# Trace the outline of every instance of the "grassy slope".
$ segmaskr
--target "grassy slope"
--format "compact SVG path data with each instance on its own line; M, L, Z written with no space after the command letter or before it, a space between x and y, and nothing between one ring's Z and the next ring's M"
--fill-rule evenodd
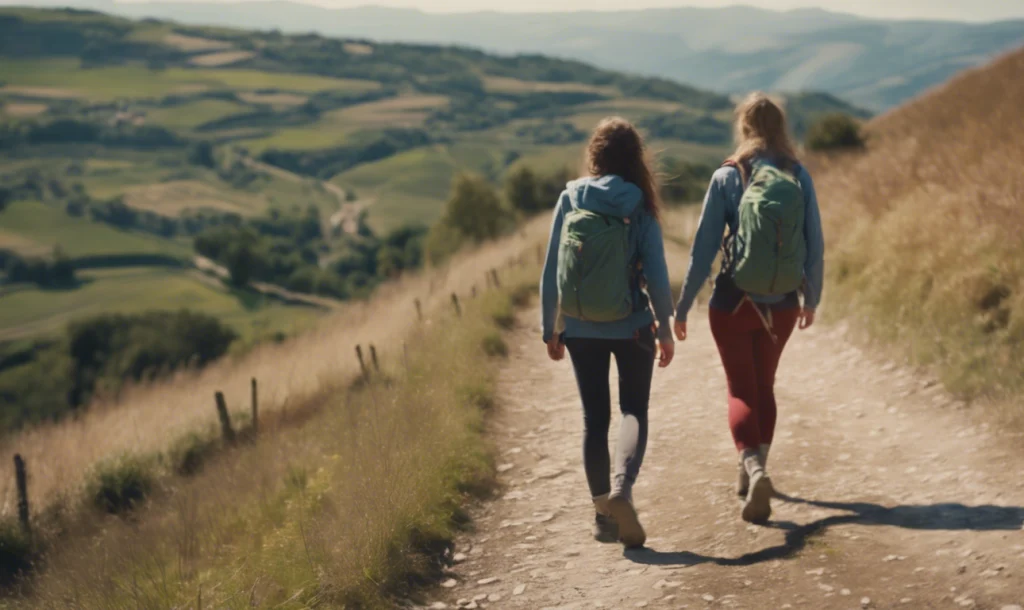
M132 267L118 269L85 271L78 274L83 286L74 290L44 290L36 288L25 288L4 296L0 310L0 341L51 334L61 331L72 319L107 313L135 313L154 310L176 310L186 308L216 316L235 328L246 341L264 337L275 331L287 331L299 328L318 317L317 309L267 304L260 297L236 295L193 272L163 268Z
M47 567L26 599L11 600L10 607L43 609L73 596L80 608L171 607L193 602L200 594L207 605L230 608L239 595L262 606L292 607L329 606L387 607L386 593L406 586L406 571L424 569L415 554L449 537L459 501L470 486L485 481L490 468L480 435L481 421L492 394L491 378L500 360L486 356L503 344L494 324L511 320L509 297L494 293L464 304L462 317L456 324L447 295L453 291L465 296L483 274L521 252L531 253L544 222L527 227L528 238L515 236L454 261L450 270L433 272L385 289L366 305L354 304L317 330L282 345L264 345L234 363L221 363L199 374L126 393L118 406L87 411L80 420L45 426L10 440L34 467L33 490L37 516L46 506L63 505L63 525L75 531L47 556ZM225 390L232 410L247 404L249 378L261 381L261 440L210 461L196 477L179 477L168 471L180 456L170 446L193 431L205 436L215 418L211 406L195 397ZM126 453L160 481L154 500L132 520L109 520L83 510L80 481L95 476L93 466ZM349 351L354 343L377 343L385 372L394 382L348 391L357 368ZM421 298L428 324L417 325L411 299ZM515 276L503 271L505 287L518 286ZM523 278L532 286L537 269L527 269ZM97 551L111 560L95 562ZM36 531L50 531L41 519Z
M34 201L19 201L10 205L0 216L0 231L12 233L32 242L40 248L51 250L58 244L70 257L129 253L140 254L164 254L183 258L191 255L188 243L178 243L142 234L120 231L103 224L69 216L59 209Z
M1024 269L1021 254L1024 249L1024 174L1015 170L1024 158L1018 138L1006 136L1024 130L1024 117L1018 101L1024 93L1024 50L1005 57L987 67L967 73L928 95L869 124L869 147L865 154L819 162L818 172L829 245L827 305L831 312L863 322L875 337L904 349L914 361L937 366L951 387L967 396L1010 397L1024 387Z
M70 97L85 97L98 101L111 101L119 99L160 98L171 94L223 88L245 90L276 89L306 93L327 90L364 91L380 87L376 82L353 79L342 79L300 74L289 74L237 69L190 69L173 67L162 70L152 70L142 66L116 66L82 69L79 59L26 59L14 60L6 59L0 65L0 81L17 86L49 87L64 92Z

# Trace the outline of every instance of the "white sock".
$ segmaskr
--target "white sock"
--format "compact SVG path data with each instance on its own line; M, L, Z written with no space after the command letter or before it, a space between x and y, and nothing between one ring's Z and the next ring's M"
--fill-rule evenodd
M759 450L747 449L742 452L742 462L748 475L752 476L760 471L763 472L764 468L761 456Z

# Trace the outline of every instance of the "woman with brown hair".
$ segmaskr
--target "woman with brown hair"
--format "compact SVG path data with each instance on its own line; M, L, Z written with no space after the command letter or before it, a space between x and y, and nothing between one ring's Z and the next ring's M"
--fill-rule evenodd
M770 519L773 488L765 468L774 434L777 414L774 390L775 376L784 346L798 323L802 330L812 326L822 290L824 246L818 204L811 176L800 164L788 134L784 111L763 93L755 93L736 108L736 151L713 176L693 245L689 268L676 312L675 333L680 342L687 338L687 314L708 277L717 252L722 248L724 260L709 305L710 325L727 377L729 424L740 458L737 492L743 499L742 519L759 524Z
M644 458L648 427L648 403L658 340L660 344L660 367L669 366L675 350L670 325L672 302L659 218L658 186L647 162L643 141L633 126L621 118L607 118L598 125L586 149L588 176L569 183L556 204L541 284L543 338L550 358L558 362L569 351L582 402L584 427L583 454L586 477L596 509L594 538L605 543L620 540L628 547L642 546L646 537L632 502L632 489ZM620 409L623 414L613 474L609 452L610 402L609 369L613 354L618 368ZM556 334L555 327L559 316L564 322L564 331Z

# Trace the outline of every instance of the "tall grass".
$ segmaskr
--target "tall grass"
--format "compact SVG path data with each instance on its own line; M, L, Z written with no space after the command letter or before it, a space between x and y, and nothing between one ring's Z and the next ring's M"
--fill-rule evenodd
M492 466L481 433L485 411L493 401L493 383L501 355L488 355L501 321L524 281L535 283L536 268L506 277L506 291L492 291L464 304L461 318L450 312L435 312L431 322L407 332L402 343L385 343L383 370L365 382L347 383L340 377L319 386L318 405L303 425L263 428L259 441L222 455L194 476L164 479L155 500L137 509L130 519L113 517L86 524L95 534L70 536L46 558L45 571L31 582L31 592L11 604L19 608L227 608L388 607L392 595L414 595L415 583L440 574L440 553L448 545L463 497L470 489L488 486Z
M1024 128L1024 116L1019 101L1024 95L1024 50L1008 55L983 68L966 73L920 99L879 118L867 125L868 147L866 153L816 159L814 167L826 225L829 283L826 296L829 315L847 318L880 339L905 349L911 360L938 368L949 387L967 399L1010 397L1024 388L1024 225L1024 147L1017 136Z
M169 380L126 390L116 402L94 405L76 418L31 429L0 441L0 455L21 454L27 461L30 477L30 495L35 512L65 511L80 498L88 475L97 464L123 454L140 455L164 453L175 440L206 430L216 419L213 396L216 391L225 392L231 411L247 407L250 377L259 379L261 415L271 418L296 411L300 406L319 401L329 389L345 385L359 373L353 351L354 345L375 343L384 357L395 357L418 324L413 299L421 299L428 325L439 325L440 315L450 309L450 293L468 294L473 284L483 289L486 270L504 265L510 257L535 244L534 238L541 232L543 223L530 226L521 233L456 259L445 269L411 276L382 288L370 302L350 304L316 329L284 344L263 346L238 359L225 360L198 373L184 372ZM10 516L16 507L13 465L7 458L0 465L0 517Z

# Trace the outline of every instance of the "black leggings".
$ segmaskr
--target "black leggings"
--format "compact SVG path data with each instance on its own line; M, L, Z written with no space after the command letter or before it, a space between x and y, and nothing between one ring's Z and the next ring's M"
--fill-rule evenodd
M655 355L655 342L652 329L644 327L635 339L608 339L566 338L566 346L570 354L583 406L584 424L583 456L588 484L593 498L611 492L610 472L611 468L608 441L611 413L609 378L610 359L613 354L618 368L620 409L623 415L617 447L614 479L616 492L630 494L643 460L648 437L648 407Z

